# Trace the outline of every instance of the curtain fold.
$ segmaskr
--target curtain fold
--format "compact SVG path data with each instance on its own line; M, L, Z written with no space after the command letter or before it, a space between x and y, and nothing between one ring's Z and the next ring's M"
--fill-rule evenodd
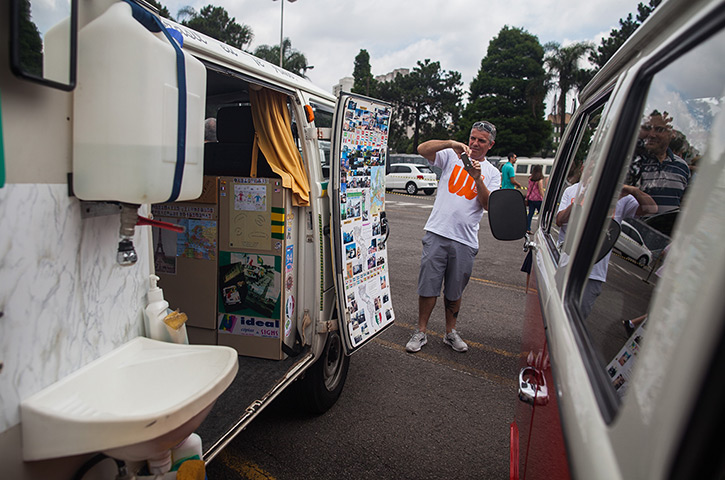
M309 180L300 154L295 144L291 129L291 120L287 105L287 95L266 89L256 90L250 89L250 101L254 126L258 136L259 147L273 171L281 177L283 186L292 190L293 196L293 205L298 206L309 206Z

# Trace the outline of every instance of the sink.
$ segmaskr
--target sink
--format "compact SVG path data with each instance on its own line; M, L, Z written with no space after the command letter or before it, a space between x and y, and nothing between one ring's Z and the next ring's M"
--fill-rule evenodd
M238 368L238 354L233 348L219 346L174 344L138 337L21 402L21 414L24 461L39 460L101 451L120 460L137 461L162 456L192 433L202 422L219 396L232 383Z

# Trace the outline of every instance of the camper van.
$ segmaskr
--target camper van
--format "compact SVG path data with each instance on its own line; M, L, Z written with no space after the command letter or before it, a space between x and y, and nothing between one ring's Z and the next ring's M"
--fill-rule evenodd
M192 452L208 463L274 399L288 388L305 408L321 414L335 403L345 383L351 355L395 321L388 272L384 199L387 140L392 110L387 103L349 93L334 97L299 76L166 19L136 1L65 2L61 14L42 2L1 0L3 37L0 41L0 375L0 476L13 480L121 478L160 478Z
M725 129L723 49L725 45L725 3L721 0L664 0L579 94L579 107L572 116L559 147L535 234L525 240L524 270L530 272L522 339L515 414L510 427L510 479L713 479L725 476L721 442L724 420L722 404L725 366L725 247L725 212L722 208L725 172ZM515 240L526 237L526 221L522 198L516 191L493 192L488 211L495 237ZM650 228L645 238L657 240L651 262L641 266L611 252L625 226L640 223Z

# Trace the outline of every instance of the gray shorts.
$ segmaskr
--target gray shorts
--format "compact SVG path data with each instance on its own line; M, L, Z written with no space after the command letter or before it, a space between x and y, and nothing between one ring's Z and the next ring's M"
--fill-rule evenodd
M474 260L479 250L461 243L427 231L422 239L423 247L418 283L418 295L425 297L436 297L440 295L442 285L445 279L444 297L450 301L455 301L461 298L463 292L471 276Z

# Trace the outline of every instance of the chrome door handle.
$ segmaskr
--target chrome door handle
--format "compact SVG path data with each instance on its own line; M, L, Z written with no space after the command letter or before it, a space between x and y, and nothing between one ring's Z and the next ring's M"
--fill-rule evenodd
M548 390L545 378L542 372L531 366L527 366L522 369L519 374L519 379L518 394L520 401L533 405L547 405L549 401Z

